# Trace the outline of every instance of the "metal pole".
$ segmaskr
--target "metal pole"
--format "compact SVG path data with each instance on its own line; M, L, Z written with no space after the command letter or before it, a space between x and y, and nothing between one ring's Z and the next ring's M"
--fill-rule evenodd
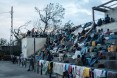
M94 6L92 9L92 14L93 22L95 22L95 18L94 11Z
M12 48L13 36L13 5L11 8L11 14L10 12L11 16L11 25L10 38L10 55L12 55Z
M36 62L35 57L35 52L36 54L35 49L35 32L34 35L34 72L36 69L35 65L36 67L35 63L36 64L35 60Z

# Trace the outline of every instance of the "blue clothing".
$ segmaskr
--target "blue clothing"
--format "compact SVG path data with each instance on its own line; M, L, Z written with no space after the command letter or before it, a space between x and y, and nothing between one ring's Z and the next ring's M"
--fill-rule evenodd
M69 67L69 64L66 64L65 66L65 70L68 71Z
M53 60L53 56L52 55L48 55L47 57L47 61L52 61Z

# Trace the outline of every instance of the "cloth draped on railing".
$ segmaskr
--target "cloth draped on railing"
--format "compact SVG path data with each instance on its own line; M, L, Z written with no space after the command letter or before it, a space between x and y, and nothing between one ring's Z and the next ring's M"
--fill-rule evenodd
M69 78L117 78L117 72L113 71L109 71L104 69L98 69L90 67L79 66L73 65L66 63L51 62L42 60L40 60L39 63L39 65L43 64L42 65L41 69L42 67L42 74L47 74L49 71L49 74L55 73L60 75L64 77L62 78L66 77Z

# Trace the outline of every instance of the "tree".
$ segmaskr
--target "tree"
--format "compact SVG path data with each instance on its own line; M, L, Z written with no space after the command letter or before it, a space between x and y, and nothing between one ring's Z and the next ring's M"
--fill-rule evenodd
M72 23L70 19L69 21L65 23L64 28L67 29L71 29L74 24L73 25L73 21Z
M34 28L37 29L38 32L43 32L43 28L42 30L40 19L36 19L38 20L34 20L33 25Z
M3 38L1 38L0 41L0 45L2 46L7 44L7 40Z
M48 4L43 10L39 10L36 6L35 9L38 12L40 19L40 20L44 24L44 29L43 29L43 32L46 32L46 30L48 30L48 28L50 28L51 25L55 26L55 24L58 24L59 22L61 22L61 19L63 19L64 18L65 10L61 5L58 4L54 5L53 3ZM53 24L54 24L54 25Z

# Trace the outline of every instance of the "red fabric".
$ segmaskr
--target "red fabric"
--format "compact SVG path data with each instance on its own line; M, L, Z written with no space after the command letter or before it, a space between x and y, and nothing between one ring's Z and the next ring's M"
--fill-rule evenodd
M110 35L110 33L112 32L108 31L104 34Z
M69 65L68 72L69 75L72 71L72 67L73 66Z

